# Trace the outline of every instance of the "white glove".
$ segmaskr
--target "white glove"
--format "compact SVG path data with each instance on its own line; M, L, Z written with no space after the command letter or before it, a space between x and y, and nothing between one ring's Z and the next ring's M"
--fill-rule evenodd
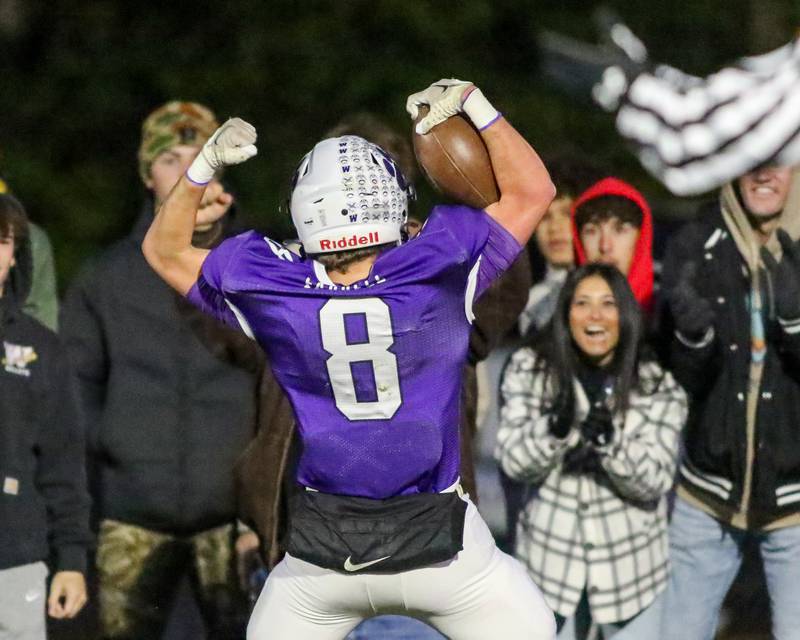
M629 83L624 71L620 66L614 65L606 68L603 72L599 82L592 87L591 94L593 99L605 110L609 112L615 111L619 108L621 99L629 87Z
M429 105L430 109L429 113L416 124L415 131L419 134L424 135L437 125L449 118L461 112L465 113L479 130L484 129L497 120L500 115L477 88L470 82L461 81L456 79L443 79L431 85L425 90L411 95L407 100L406 109L413 120L418 117L420 105Z
M257 151L255 144L257 137L256 129L250 124L239 118L232 118L219 127L203 147L187 171L187 178L196 184L204 185L212 180L217 170L223 167L241 163L256 155Z

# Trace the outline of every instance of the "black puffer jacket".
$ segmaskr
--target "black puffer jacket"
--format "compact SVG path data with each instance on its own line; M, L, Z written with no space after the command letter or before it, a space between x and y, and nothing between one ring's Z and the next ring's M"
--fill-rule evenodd
M55 334L37 321L21 312L19 303L27 297L31 275L31 263L28 243L22 242L15 254L16 262L0 302L0 337L2 344L0 355L0 524L0 570L51 558L54 570L85 571L87 547L90 541L89 524L89 508L84 459L84 446L74 389L74 381L68 369L66 355Z
M233 521L236 510L233 473L234 462L254 434L256 379L252 372L229 364L215 350L214 331L235 333L231 340L248 340L193 310L148 267L141 252L141 242L153 216L151 205L142 214L132 233L85 267L68 292L62 315L62 331L78 374L82 405L87 412L91 478L98 516L175 534L190 534ZM227 348L228 341L218 341L220 348Z
M763 290L767 349L759 392L750 458L748 459L747 398L748 376L751 358L750 314L746 303L750 288L750 274L717 206L712 205L702 211L697 222L688 223L672 240L665 263L663 281L667 294L674 287L685 264L693 261L698 267L693 279L696 290L711 302L716 315L713 341L699 349L673 338L672 364L674 376L690 394L690 413L685 435L685 458L680 470L682 487L729 521L736 512L746 513L747 526L757 529L785 516L800 512L800 333L791 334L782 330L775 319L768 287ZM750 483L749 500L745 488Z

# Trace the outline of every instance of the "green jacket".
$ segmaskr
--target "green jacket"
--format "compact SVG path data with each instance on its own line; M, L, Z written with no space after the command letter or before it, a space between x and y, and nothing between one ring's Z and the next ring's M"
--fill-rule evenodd
M46 233L41 227L29 222L29 232L33 261L33 273L30 292L23 305L22 310L52 330L56 332L59 309L58 304L55 268L52 246Z

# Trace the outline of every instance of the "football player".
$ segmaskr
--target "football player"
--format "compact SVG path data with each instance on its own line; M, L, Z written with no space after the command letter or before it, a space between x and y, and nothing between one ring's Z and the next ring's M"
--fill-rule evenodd
M275 242L252 231L231 239L210 252L191 246L192 231L206 185L222 167L242 162L256 154L256 131L249 123L233 118L218 129L159 210L142 245L147 260L165 281L199 307L254 337L268 353L275 375L294 405L302 447L296 477L299 489L291 501L287 556L271 573L252 615L248 639L340 640L364 618L385 612L419 617L453 639L552 639L555 634L554 616L520 563L498 550L487 527L459 484L459 397L474 301L517 256L554 196L554 188L537 154L471 82L442 80L408 99L407 110L415 118L420 105L429 105L430 113L416 125L420 134L461 111L472 120L486 143L501 196L483 212L462 206L436 206L418 237L401 245L401 228L407 216L407 184L393 159L378 147L354 135L322 140L302 159L293 179L290 210L306 258L299 258Z

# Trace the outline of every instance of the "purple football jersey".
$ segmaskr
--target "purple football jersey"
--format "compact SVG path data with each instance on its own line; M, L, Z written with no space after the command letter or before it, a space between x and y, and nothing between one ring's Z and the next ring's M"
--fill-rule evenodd
M367 279L348 286L334 284L318 261L298 258L279 244L252 231L223 242L205 260L200 277L187 296L195 305L254 337L266 351L276 377L293 405L303 446L296 477L300 484L328 493L375 498L442 490L456 482L459 471L459 424L462 372L467 353L473 302L516 258L521 248L512 236L483 212L460 206L435 207L419 236L405 244L380 253Z

